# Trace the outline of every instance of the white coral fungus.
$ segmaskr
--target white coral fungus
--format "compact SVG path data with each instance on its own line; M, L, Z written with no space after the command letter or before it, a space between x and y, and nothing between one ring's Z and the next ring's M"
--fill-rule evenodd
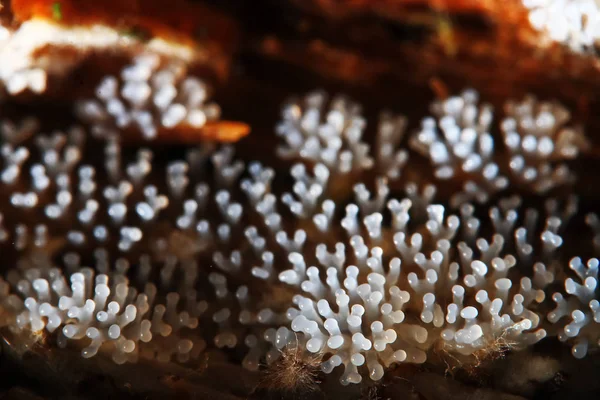
M334 100L328 112L319 93L286 108L278 132L284 138L278 154L299 161L290 167L287 192L274 185L276 172L260 163L235 160L233 147L224 147L208 156L201 150L190 151L186 159L156 167L152 150L141 149L131 159L113 136L106 140L103 165L85 164L89 147L78 128L68 134L38 135L33 147L26 141L7 141L2 154L0 189L9 194L11 214L0 219L0 242L17 256L17 265L0 284L0 307L6 311L0 322L13 328L50 332L60 346L74 342L83 348L84 357L107 351L118 363L145 357L192 363L207 345L243 357L242 364L250 370L275 361L289 345L320 359L322 372L329 373L340 367L342 384L357 383L366 377L378 381L392 363L425 363L440 349L465 363L500 342L517 351L553 334L572 343L577 358L598 344L597 261L571 261L572 276L565 280L564 291L554 294L554 281L563 277L562 235L577 210L576 201L547 201L546 210L523 206L518 195L484 207L462 200L457 208L434 202L436 187L407 184L402 194L389 183L398 179L406 159L400 145L405 120L383 118L373 155L363 137L364 121L346 100ZM439 178L468 174L478 185L499 189L505 180L494 164L494 146L488 130L492 116L488 109L477 110L475 93L470 92L434 105L435 119L428 119L412 144L434 160ZM525 132L523 141L555 139L551 157L569 157L578 149L560 117L552 124L547 114L561 111L528 101L510 110L515 127ZM345 198L335 191L339 176L353 173L352 189ZM55 264L56 252L64 255L61 269ZM593 216L587 218L592 227L598 225Z

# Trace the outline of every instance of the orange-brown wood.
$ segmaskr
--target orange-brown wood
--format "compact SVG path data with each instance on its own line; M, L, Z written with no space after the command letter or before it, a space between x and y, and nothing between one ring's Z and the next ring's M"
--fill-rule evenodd
M182 0L170 0L167 8L164 1L159 0L12 0L11 7L16 22L23 22L33 18L40 18L67 25L86 26L97 24L112 26L122 30L126 33L137 34L141 31L170 40L186 44L193 45L199 42L211 42L230 47L235 40L236 30L231 20L222 14L206 6Z
M156 138L150 143L173 145L195 145L204 142L208 142L231 143L236 142L249 134L251 129L249 125L242 122L230 121L216 121L214 122L209 122L201 128L196 128L189 125L181 125L171 129L160 129ZM137 131L135 132L126 130L123 134L124 144L131 146L137 146L147 141Z

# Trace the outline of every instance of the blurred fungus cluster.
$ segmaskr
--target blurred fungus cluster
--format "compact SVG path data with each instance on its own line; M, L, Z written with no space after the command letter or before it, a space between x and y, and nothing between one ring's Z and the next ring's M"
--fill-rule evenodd
M0 12L0 194L0 371L14 383L1 388L10 398L253 398L451 399L467 396L489 399L596 398L600 387L595 381L600 351L600 226L597 182L597 61L595 53L598 5L594 0L477 2L468 0L288 1L176 1L169 7L158 1L14 0L3 2Z

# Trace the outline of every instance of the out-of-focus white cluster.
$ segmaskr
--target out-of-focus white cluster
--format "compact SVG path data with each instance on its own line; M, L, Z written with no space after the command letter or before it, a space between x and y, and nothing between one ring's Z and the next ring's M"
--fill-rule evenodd
M456 195L452 202L457 205L467 201L475 200L481 203L488 202L489 195L506 188L509 182L507 178L501 174L499 167L494 160L495 152L495 145L490 130L493 120L492 106L485 104L478 106L478 93L473 90L466 90L459 96L454 96L442 101L435 101L431 106L431 111L435 117L425 118L422 122L421 128L411 139L410 144L414 149L430 159L433 165L436 178L443 180L455 178L464 180L464 194Z
M454 179L464 182L462 192L456 193L451 199L451 206L457 207L466 202L473 201L485 203L495 194L514 185L519 185L527 190L542 194L562 185L573 183L575 176L564 162L576 158L585 147L586 141L582 129L566 126L570 118L568 110L558 103L540 102L533 96L528 96L521 103L510 101L505 105L506 117L500 125L504 141L504 148L496 145L490 131L493 125L492 108L486 104L477 106L478 94L472 90L467 90L461 95L432 103L431 110L436 118L429 117L424 119L420 130L411 137L410 144L418 152L429 158L434 168L436 178L443 180Z
M537 193L544 193L557 186L573 182L575 177L563 161L575 159L585 146L586 142L582 129L565 126L570 121L570 113L565 107L555 102L539 102L535 97L530 95L521 102L508 102L505 107L506 118L502 121L501 128L505 145L510 155L509 166L511 178L533 188Z
M386 113L382 114L377 130L373 151L365 139L366 120L361 116L361 108L343 96L334 97L328 104L327 94L314 91L301 100L294 100L285 105L282 112L282 119L276 129L277 134L284 141L277 149L277 154L284 159L303 160L312 163L323 163L333 174L346 174L375 169L381 175L393 179L398 178L408 158L408 153L404 150L399 149L406 127L406 119L401 116L396 116Z
M566 278L564 284L565 293L557 292L552 295L552 300L556 303L556 307L548 313L547 319L559 329L558 334L558 340L572 342L572 353L575 358L585 358L589 348L594 348L600 345L600 304L598 298L598 278L599 260L593 257L586 262L576 256L568 264L573 273L573 277Z
M16 31L10 27L4 26L0 26L0 55L5 61L0 68L0 79L3 87L9 95L15 95L27 90L37 94L45 92L47 88L47 73L41 65L35 61L34 51L42 47L44 43L48 43L49 36L40 34L46 28L51 28L43 22L38 23L30 22L22 24L21 28ZM50 29L45 33L50 33ZM69 61L64 63L68 65Z
M154 54L187 62L193 61L197 56L197 52L190 46L168 41L160 37L155 37L145 42L141 38L131 35L119 28L98 24L87 26L62 24L40 18L34 18L14 26L0 26L0 57L3 61L0 65L0 80L9 95L17 95L25 91L41 95L47 90L49 77L56 77L63 79L92 52L120 52L127 55L139 52L140 46Z
M32 134L35 130L34 121L25 122L18 129L14 124L5 123L3 137L5 141L1 147L2 157L0 164L0 181L11 204L14 208L32 209L38 205L40 196L53 196L55 201L47 205L45 211L49 218L57 218L73 201L70 191L70 175L76 164L81 161L82 151L85 141L85 134L81 128L77 127L71 128L68 133L56 132L50 135L39 134L34 138L35 148L24 143Z
M126 66L121 72L120 76L106 76L96 88L96 98L76 103L76 111L80 118L91 124L92 132L101 137L107 137L131 128L142 133L145 138L153 140L161 130L169 130L182 125L197 129L203 127L208 121L217 120L220 115L220 109L216 104L207 102L208 96L208 89L205 83L195 77L188 75L187 66L184 62L171 61L167 63L157 54L144 54L136 57L131 65Z
M529 10L529 21L535 29L544 33L550 41L557 42L565 44L575 51L582 51L593 50L600 35L600 8L597 0L522 0L524 6Z

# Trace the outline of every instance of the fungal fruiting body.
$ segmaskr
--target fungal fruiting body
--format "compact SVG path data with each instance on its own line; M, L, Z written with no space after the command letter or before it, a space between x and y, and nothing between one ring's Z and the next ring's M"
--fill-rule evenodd
M391 363L427 363L432 352L448 354L466 364L479 352L502 344L510 349L520 350L550 335L572 343L577 358L597 345L596 258L584 264L562 250L563 236L571 218L578 218L576 199L549 200L544 208L525 207L519 195L478 205L462 199L456 207L434 202L435 186L404 183L403 189L391 185L402 177L408 153L400 148L406 120L384 114L372 149L363 136L367 123L349 101L337 98L328 109L323 94L310 94L303 102L287 104L277 131L283 141L277 153L292 163L283 188L275 184L275 171L261 163L236 160L233 148L226 146L211 154L201 148L189 151L185 160L171 161L165 166L153 164L154 152L142 148L132 155L122 150L118 135L97 135L106 149L101 165L89 165L86 156L99 145L94 138L87 139L81 129L32 137L24 125L12 124L4 135L0 190L10 194L0 226L0 240L19 261L0 286L2 308L11 312L1 321L14 329L50 332L60 345L80 345L86 357L107 351L118 363L146 357L192 363L206 347L221 349L240 359L243 366L252 370L274 362L291 348L319 363L325 374L341 369L342 384L381 379ZM413 143L432 158L439 179L467 173L480 183L501 175L484 173L496 155L488 130L492 118L490 110L478 111L474 92L434 104L436 118L427 121ZM537 112L526 104L510 110L514 123L534 137L562 137L543 109L534 129L527 118ZM559 158L571 155L570 141L549 154ZM556 280L566 282L557 292ZM350 190L340 187L341 176Z
M336 206L329 200L322 200L322 212L313 216L314 227L324 236L337 231L346 232L347 240L333 244L325 238L315 246L315 254L294 252L287 257L293 267L280 273L279 280L297 287L302 294L295 297L296 315L292 321L292 329L305 334L306 347L309 352L331 355L322 365L324 371L329 372L342 363L345 367L342 383L359 382L362 376L356 368L366 364L372 379L380 379L386 366L394 362L425 362L428 350L441 347L446 351L460 355L470 355L502 336L513 349L525 347L547 336L538 307L545 299L543 289L554 280L553 266L549 262L563 241L558 234L558 217L548 216L540 236L545 257L535 260L530 249L539 244L530 242L538 223L535 211L528 211L529 221L522 227L516 226L518 199L503 202L502 206L490 210L490 222L498 232L491 238L479 237L478 230L482 222L473 216L474 207L465 203L460 215L445 215L444 206L432 204L426 207L426 219L414 221L411 214L412 202L408 199L385 199L386 205L373 209L369 201L358 198L355 203L348 204L338 227L332 221ZM533 277L519 276L517 263L530 266L534 272ZM424 233L413 232L411 226L424 228ZM369 215L361 210L371 210Z
M558 186L569 184L575 180L575 175L569 168L565 161L574 160L582 150L586 148L587 143L581 127L566 126L570 118L570 112L563 106L556 102L540 102L533 96L528 96L521 102L507 102L505 108L506 118L500 123L505 146L509 153L509 164L510 174L513 180L533 187L534 192L545 193Z
M455 195L454 204L474 199L481 203L488 201L490 195L506 188L509 183L508 179L502 175L497 164L493 159L495 148L494 141L489 131L493 120L492 106L486 104L478 106L478 93L472 90L467 90L459 96L452 97L443 101L437 101L432 104L431 109L436 118L430 117L422 121L421 130L412 137L410 143L414 149L430 159L433 165L436 178L444 180L459 177L464 183L464 195Z
M405 132L407 118L386 113L381 115L376 135L375 149L371 153L369 144L365 140L364 134L366 123L359 106L343 96L336 96L328 105L327 96L324 92L312 92L303 99L289 101L284 107L281 121L277 124L276 134L283 139L276 151L279 157L286 159L293 159L322 164L328 168L332 174L354 178L359 172L372 170L375 162L377 173L390 179L400 178L401 171L408 158L408 153L399 146Z
M544 33L550 41L562 43L575 51L593 51L600 36L600 9L597 0L522 0L523 5L529 10L529 21L534 28Z
M95 98L78 100L75 104L75 114L86 123L94 136L101 138L124 136L123 141L140 136L147 140L177 143L196 143L202 141L235 142L249 133L249 128L246 124L228 121L220 121L221 110L216 103L208 101L209 87L204 81L190 73L186 64L180 61L166 59L156 54L148 53L135 56L130 65L126 65L120 72L119 76L105 76L95 90Z
M490 132L494 120L491 106L485 104L478 106L478 93L472 90L466 90L459 96L453 96L445 100L434 102L430 108L435 118L430 117L423 120L421 128L410 140L411 147L428 158L433 166L436 177L442 180L454 179L463 182L463 190L452 197L451 203L456 206L466 201L486 202L495 194L513 186L520 186L535 193L544 194L556 188L573 183L576 177L565 162L575 158L586 146L586 140L581 128L566 125L571 115L565 107L555 102L541 102L531 95L521 102L506 102L505 117L500 124L504 147L496 143Z
M92 126L93 133L100 136L118 135L120 131L131 129L141 132L146 139L156 139L159 130L182 128L183 124L199 130L208 122L218 120L221 111L215 103L206 104L208 89L204 82L194 77L187 76L187 68L184 63L172 62L166 64L157 54L148 54L135 57L133 63L122 70L119 77L108 76L103 79L96 89L96 99L84 100L77 104L78 115L86 122Z
M87 343L80 352L84 358L95 356L101 347L112 354L112 359L117 363L137 360L139 354L164 361L173 358L183 363L191 357L196 358L205 347L201 338L184 332L198 327L198 316L205 310L205 303L197 303L187 297L183 312L178 310L180 295L176 293L168 293L164 304L156 304L158 288L149 282L140 293L128 284L128 279L122 274L123 270L107 274L97 274L90 268L81 268L66 278L58 268L32 268L25 271L24 276L15 284L24 300L21 312L16 316L16 327L21 328L27 327L34 332L45 330L50 333L57 331L56 343L63 348L69 342ZM126 262L121 259L116 268L126 267Z
M600 323L600 304L597 298L596 292L598 281L598 270L599 262L597 258L592 258L585 262L578 256L569 261L569 267L574 273L574 277L565 279L564 288L565 293L557 292L552 295L552 300L556 303L556 307L548 313L547 318L551 323L555 323L562 319L568 322L558 333L559 340L573 342L572 353L577 359L585 357L590 347L594 347L600 344L600 331L597 324Z

